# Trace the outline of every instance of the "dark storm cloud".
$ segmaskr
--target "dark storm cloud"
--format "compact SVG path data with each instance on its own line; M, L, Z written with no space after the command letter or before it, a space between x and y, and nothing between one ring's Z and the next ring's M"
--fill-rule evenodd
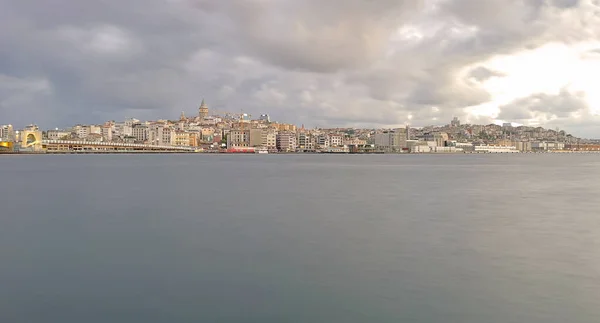
M595 11L583 1L551 0L472 0L420 1L376 0L297 1L287 0L132 0L128 1L20 0L0 0L0 109L9 123L37 122L46 127L69 125L78 122L95 122L132 116L143 118L174 118L183 110L192 114L203 97L213 109L254 113L269 113L280 120L321 126L351 124L380 125L410 123L416 124L439 123L454 115L466 117L464 107L489 101L491 97L476 84L502 75L477 64L497 54L506 54L552 41L586 40L597 36Z

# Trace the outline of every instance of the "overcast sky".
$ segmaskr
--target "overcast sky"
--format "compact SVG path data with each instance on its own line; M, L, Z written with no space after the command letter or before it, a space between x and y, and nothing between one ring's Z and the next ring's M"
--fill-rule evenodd
M254 114L268 113L276 120L310 126L345 126L388 127L410 125L446 124L455 115L465 122L488 123L496 120L565 129L578 136L600 137L600 0L203 0L0 0L0 123L10 123L20 126L33 122L44 128L63 127L78 123L96 123L133 117L140 119L177 118L182 111L194 116L203 97L212 110Z

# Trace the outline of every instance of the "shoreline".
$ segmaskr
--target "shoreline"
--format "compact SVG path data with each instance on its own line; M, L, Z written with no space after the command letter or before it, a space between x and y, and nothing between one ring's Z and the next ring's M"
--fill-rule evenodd
M0 156L8 155L12 156L27 155L151 155L164 154L171 155L175 154L188 155L192 154L197 155L286 155L509 155L532 154L600 154L600 151L555 151L525 152L430 152L408 153L395 153L373 152L338 152L334 153L328 152L283 152L263 154L257 153L239 153L217 152L202 152L162 151L158 152L148 151L127 151L117 152L113 151L109 152L105 151L65 151L63 152L0 152Z

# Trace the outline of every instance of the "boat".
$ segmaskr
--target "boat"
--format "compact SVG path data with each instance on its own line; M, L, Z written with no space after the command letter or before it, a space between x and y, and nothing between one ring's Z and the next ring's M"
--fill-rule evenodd
M254 147L243 147L235 146L237 147L232 147L226 150L227 153L255 153L256 151Z
M256 151L257 154L267 154L269 153L268 149L263 147L264 148L258 148Z

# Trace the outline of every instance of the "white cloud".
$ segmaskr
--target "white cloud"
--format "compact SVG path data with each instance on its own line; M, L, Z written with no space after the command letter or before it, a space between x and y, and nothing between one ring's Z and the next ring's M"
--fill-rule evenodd
M63 39L69 47L64 50L77 49L88 54L119 56L128 56L141 52L141 47L131 35L121 28L111 25L101 25L90 28L83 28L72 26L61 26L57 31L59 37Z

